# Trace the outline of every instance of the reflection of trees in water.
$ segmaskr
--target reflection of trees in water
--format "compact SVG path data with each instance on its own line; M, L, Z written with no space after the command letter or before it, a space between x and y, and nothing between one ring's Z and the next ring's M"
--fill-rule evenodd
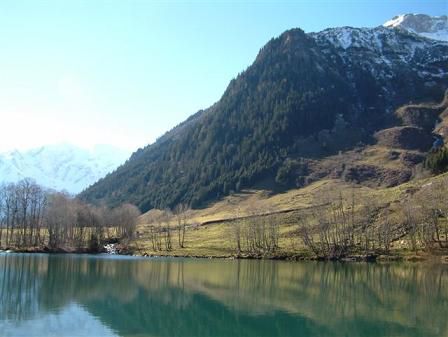
M292 296L300 301L302 305L295 307L300 313L315 320L329 324L342 329L345 322L356 319L361 319L374 322L383 322L411 328L421 323L423 327L447 330L445 315L448 298L448 276L445 266L395 265L355 264L325 264L317 263L304 270L296 280L297 285ZM417 319L425 320L418 324ZM429 312L434 313L428 317Z
M412 328L419 323L422 327L431 328L436 336L438 328L447 331L446 314L448 299L448 274L447 267L442 265L390 264L380 265L374 264L304 263L282 263L271 261L241 261L220 267L220 281L213 282L207 278L211 273L191 282L199 290L233 308L255 312L267 313L277 310L285 311L307 317L318 323L342 330L348 322L361 319L366 321L379 322ZM419 318L424 321L418 323Z
M140 261L133 275L135 281L153 300L155 299L162 304L169 305L176 309L182 309L187 307L191 300L191 292L185 283L185 260L163 259L158 260L154 260L149 263L146 261Z
M137 289L129 285L130 277L132 274L132 264L122 263L118 265L111 260L110 263L89 257L67 256L49 256L48 271L43 276L43 280L40 293L41 298L40 301L44 303L46 308L61 307L72 301L82 303L86 301L96 299L101 300L105 297L121 302L132 301L136 295Z
M1 317L5 317L9 319L20 320L32 317L41 310L46 310L50 311L60 309L72 301L80 303L91 300L102 300L106 296L117 301L123 302L130 301L136 296L137 288L129 285L132 264L122 263L118 266L114 263L103 263L99 260L85 257L15 254L0 255L0 283L1 287L0 302L1 310L5 310Z
M411 336L415 334L442 335L448 332L446 317L448 302L448 269L444 265L388 264L293 263L269 261L219 261L172 259L115 259L72 256L22 255L0 255L0 316L18 321L33 316L40 310L57 310L72 302L79 303L109 326L124 335L148 331L156 335L181 335L187 332L194 335L223 335L246 331L248 335L255 334L262 335L273 334L292 335L301 329L303 333L315 331L331 335L331 331L349 335L364 334L363 329L370 325L375 333L392 333ZM283 322L286 326L272 324L273 320Z
M46 269L45 261L38 259L30 259L23 255L18 255L13 258L6 255L0 256L0 318L6 319L24 320L38 313L40 304L36 299L39 295L40 281L36 276L41 270Z

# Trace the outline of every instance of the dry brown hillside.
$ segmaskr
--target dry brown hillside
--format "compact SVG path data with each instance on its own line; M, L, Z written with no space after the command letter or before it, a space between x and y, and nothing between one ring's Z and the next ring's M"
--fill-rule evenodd
M304 244L298 233L305 220L323 211L328 212L336 204L340 197L344 198L345 212L350 213L353 205L357 219L367 216L366 210L374 211L375 215L372 222L367 225L371 228L369 233L374 243L386 221L390 226L391 239L390 248L394 254L412 254L410 239L406 233L407 229L403 223L403 205L412 200L432 192L431 188L448 182L448 174L414 181L391 188L372 188L347 183L338 179L324 180L313 183L304 188L290 190L286 192L273 195L266 191L249 190L233 195L202 209L189 210L186 215L187 222L184 248L180 248L177 242L177 216L169 212L164 226L159 217L163 212L159 210L153 210L141 216L136 247L139 254L161 255L227 257L236 255L233 227L238 226L264 225L274 222L278 224L279 234L278 250L267 254L255 254L255 256L285 257L290 256L309 256L309 249ZM172 250L154 250L151 245L151 231L155 228L162 228L166 231L166 223L171 229ZM312 227L317 226L313 219L306 224ZM243 256L252 254L242 252Z

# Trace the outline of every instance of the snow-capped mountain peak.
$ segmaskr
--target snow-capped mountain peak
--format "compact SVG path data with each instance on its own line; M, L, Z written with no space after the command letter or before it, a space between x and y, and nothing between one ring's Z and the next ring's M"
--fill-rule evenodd
M65 190L70 193L74 194L78 193L124 163L131 153L108 145L98 145L88 149L81 148L70 144L52 144L24 151L15 150L3 153L0 153L0 183L16 182L25 178L30 178L34 180L39 184L45 187L57 190Z
M401 14L384 23L383 26L389 28L394 28L403 29L409 32L431 39L444 41L448 41L448 16L445 15L441 16L431 16L423 14Z

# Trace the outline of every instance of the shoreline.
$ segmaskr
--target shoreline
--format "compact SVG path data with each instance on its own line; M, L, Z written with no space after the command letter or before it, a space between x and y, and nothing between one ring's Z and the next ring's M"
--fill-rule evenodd
M448 264L448 255L433 255L425 253L422 255L418 253L411 255L394 254L388 255L373 254L365 255L349 255L342 257L334 257L312 256L304 254L262 255L258 255L242 254L238 255L234 254L224 255L204 255L182 254L160 254L146 253L140 254L130 250L113 254L108 253L105 249L99 251L95 251L84 248L80 249L65 249L61 248L55 249L46 248L12 249L0 249L0 253L14 253L18 254L22 253L29 254L54 254L61 255L65 254L96 255L104 254L122 256L130 256L148 258L180 258L203 259L243 260L271 260L296 262L305 261L334 262L344 262L342 263L359 262L373 263L378 262L404 262L439 263Z
M61 248L51 249L46 247L44 248L18 248L20 249L12 248L0 249L0 253L14 253L18 254L21 253L34 254L32 253L41 254L93 254L91 255L106 253L106 251L96 251L88 249L67 249Z
M278 261L301 262L309 261L326 262L336 262L349 263L358 262L372 263L395 262L430 263L439 263L448 264L448 255L439 256L437 255L411 255L407 256L399 255L371 255L365 256L359 255L355 255L336 258L313 256L298 255L284 256L258 256L244 255L236 256L238 255L217 256L178 254L168 255L170 254L145 254L141 255L138 254L132 255L137 257L160 258L181 258L204 259L216 259L239 260L267 260Z

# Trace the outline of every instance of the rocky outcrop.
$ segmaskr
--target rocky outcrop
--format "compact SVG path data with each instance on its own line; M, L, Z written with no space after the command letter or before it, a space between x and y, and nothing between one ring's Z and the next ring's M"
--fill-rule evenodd
M397 127L385 129L380 131L375 134L375 137L379 145L386 146L386 147L410 150L428 151L431 148L434 138L432 134L426 131L421 128L409 126L400 126L402 127Z
M373 186L380 186L389 187L396 186L403 183L407 181L411 178L412 174L411 170L397 170L384 168L372 165L358 164L347 168L343 175L345 181Z
M428 38L437 40L448 41L448 17L444 15L436 17L432 17L428 15L422 14L402 14L395 17L388 21L383 25L384 27L401 29L411 33L419 35Z

